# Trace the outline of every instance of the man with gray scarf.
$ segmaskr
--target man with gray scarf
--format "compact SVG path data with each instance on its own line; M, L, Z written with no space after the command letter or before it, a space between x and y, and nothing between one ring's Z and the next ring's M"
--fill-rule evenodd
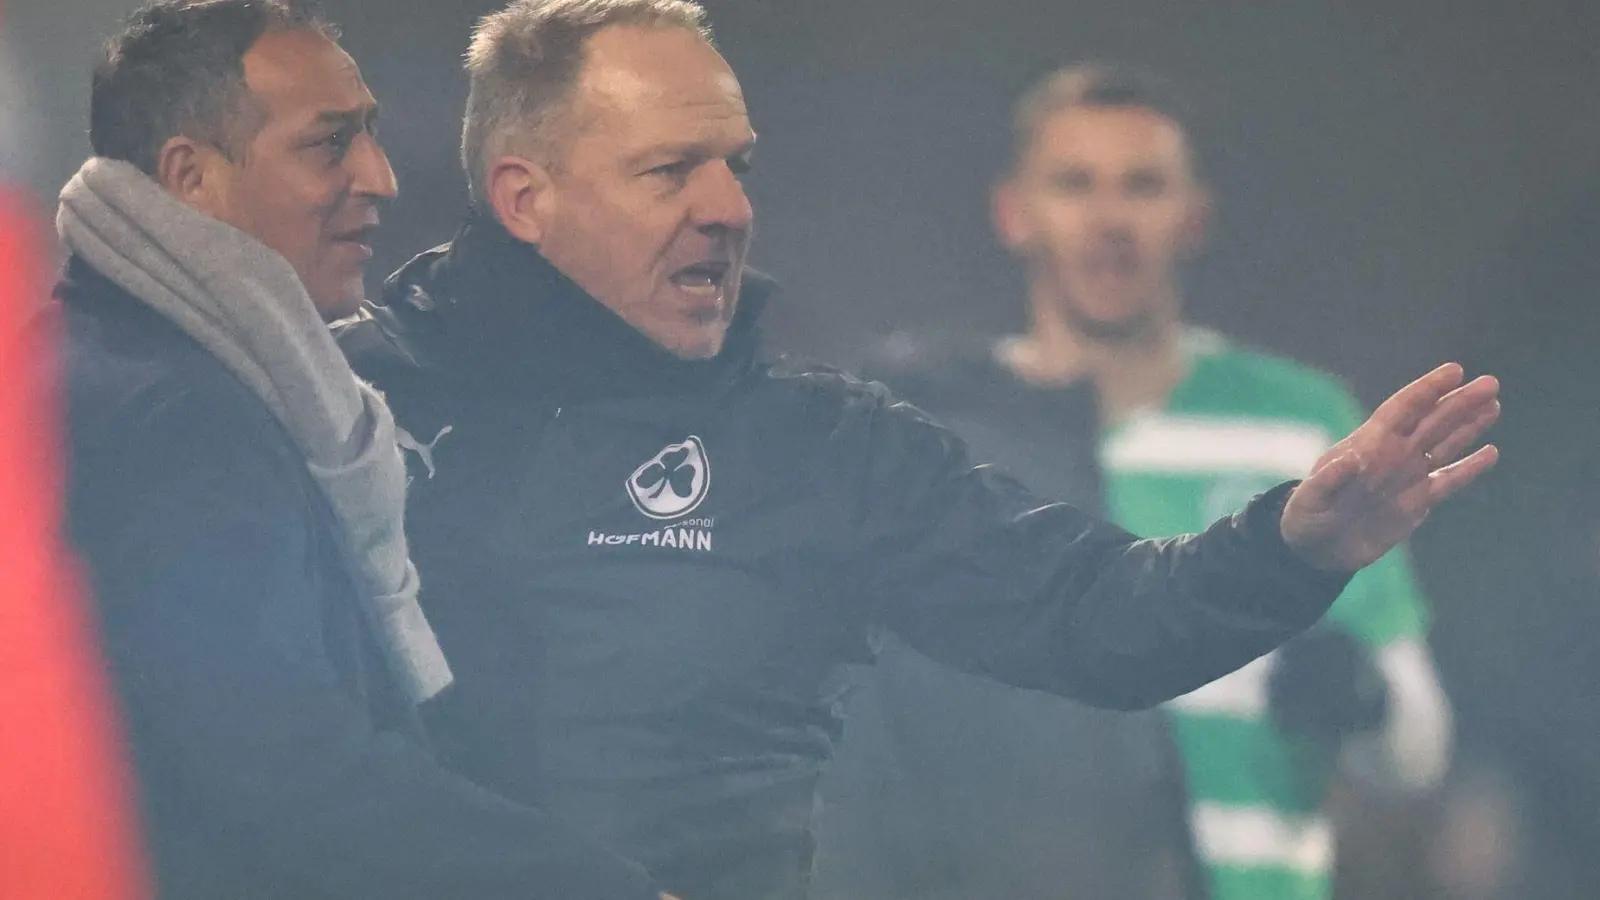
M69 428L68 530L86 565L136 767L150 861L162 898L357 897L657 898L657 892L639 868L436 765L422 743L416 708L449 686L452 676L420 607L402 525L406 482L393 419L381 396L353 376L325 325L356 310L380 204L397 193L394 175L374 135L375 102L329 26L279 0L160 0L133 14L95 73L91 109L93 156L63 190L57 226L71 256L58 292Z

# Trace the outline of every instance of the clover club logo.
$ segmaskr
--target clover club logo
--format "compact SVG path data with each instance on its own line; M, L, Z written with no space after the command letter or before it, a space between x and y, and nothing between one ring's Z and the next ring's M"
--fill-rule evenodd
M698 437L690 436L684 442L669 445L636 470L628 479L626 485L629 496L638 510L646 516L656 519L672 519L688 514L698 507L707 494L710 479L709 464L703 444Z

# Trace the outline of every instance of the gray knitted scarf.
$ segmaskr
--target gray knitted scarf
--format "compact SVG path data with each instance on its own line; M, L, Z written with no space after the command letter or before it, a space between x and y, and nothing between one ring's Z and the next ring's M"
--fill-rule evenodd
M417 600L418 576L409 559L403 525L406 478L392 414L379 393L355 377L293 269L284 258L246 234L186 206L129 163L91 157L62 190L56 224L62 240L73 253L187 333L242 380L267 405L304 453L308 470L328 500L339 522L342 551L364 601L364 610L404 692L416 703L434 696L452 681L451 671Z

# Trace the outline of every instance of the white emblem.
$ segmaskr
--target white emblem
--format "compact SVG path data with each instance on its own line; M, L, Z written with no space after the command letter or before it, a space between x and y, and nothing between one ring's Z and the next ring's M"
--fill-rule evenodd
M453 426L447 424L433 439L425 444L420 442L405 429L397 427L397 442L401 448L415 453L420 457L426 468L430 480L434 477L436 470L433 454L434 447L443 437L453 431Z
M699 437L690 436L684 442L669 445L637 469L626 481L627 492L637 509L646 516L656 519L673 519L690 513L700 505L708 491L710 479L708 457Z

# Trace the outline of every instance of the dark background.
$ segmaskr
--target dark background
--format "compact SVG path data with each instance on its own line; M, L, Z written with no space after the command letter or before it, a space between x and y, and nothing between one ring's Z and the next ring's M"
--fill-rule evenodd
M790 300L773 321L782 339L847 360L875 333L896 325L960 329L1011 326L1021 321L1016 274L989 238L985 194L1004 153L1010 101L1032 79L1062 63L1097 58L1139 63L1165 72L1186 87L1204 119L1220 203L1210 251L1191 279L1192 308L1200 321L1338 371L1369 401L1441 356L1464 354L1518 314L1499 277L1518 239L1552 231L1600 170L1600 5L1573 0L1254 3L1147 0L1114 3L1049 0L711 0L721 46L742 78L762 145L750 184L758 215L757 260L785 280ZM345 26L347 44L388 109L385 138L405 191L379 263L390 264L447 234L463 203L455 149L464 85L457 66L471 22L495 0L326 0L324 7ZM10 0L8 29L33 83L41 147L33 182L51 194L82 158L87 75L94 47L133 0Z
M761 144L748 184L758 213L755 260L787 285L770 323L779 343L848 364L891 327L956 334L1021 326L1020 278L989 236L985 195L1006 150L1010 101L1030 80L1063 63L1103 58L1157 68L1187 88L1200 113L1219 203L1209 250L1188 279L1192 317L1253 343L1309 361L1345 377L1368 404L1445 357L1503 375L1509 409L1498 434L1507 458L1492 480L1441 513L1415 545L1438 611L1436 647L1459 712L1468 757L1498 760L1517 782L1545 844L1590 864L1600 837L1600 618L1591 455L1600 444L1596 404L1600 239L1600 4L1581 0L1265 2L991 0L710 0L720 45L741 77ZM384 137L404 191L379 256L381 272L448 236L465 205L455 146L465 85L458 66L470 23L496 2L333 0L325 3L385 108ZM6 38L25 92L26 179L48 198L84 158L87 75L96 46L133 0L9 0ZM1578 896L1600 895L1586 873L1564 882Z

